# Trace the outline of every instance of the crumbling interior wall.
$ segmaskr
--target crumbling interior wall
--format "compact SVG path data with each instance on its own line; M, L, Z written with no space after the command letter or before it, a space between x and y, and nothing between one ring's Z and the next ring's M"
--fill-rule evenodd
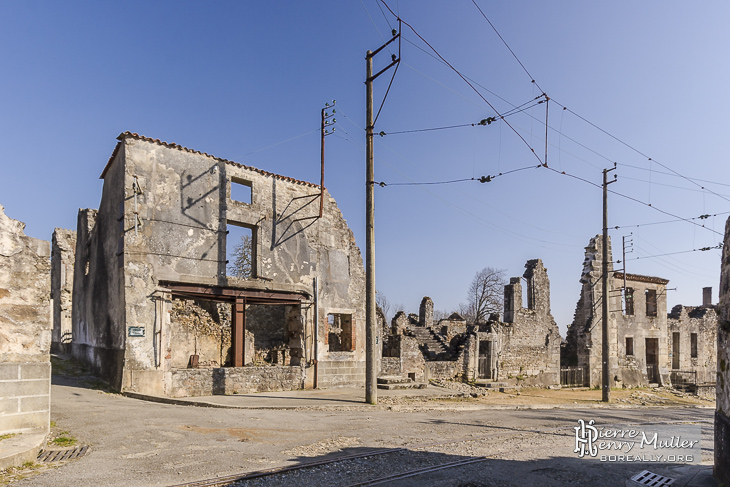
M51 367L50 360L51 330L50 281L50 243L26 236L24 232L25 224L6 216L4 207L0 204L0 377L2 384L0 395L0 434L22 432L34 430L48 431L50 419L50 387Z
M51 258L51 290L53 306L53 326L51 351L57 353L70 354L72 342L72 299L76 244L76 231L57 228L53 231Z
M210 301L195 300L173 299L170 317L170 332L175 346L171 352L171 364L173 368L184 368L192 366L191 355L198 355L198 367L222 367L231 365L231 304L217 303Z

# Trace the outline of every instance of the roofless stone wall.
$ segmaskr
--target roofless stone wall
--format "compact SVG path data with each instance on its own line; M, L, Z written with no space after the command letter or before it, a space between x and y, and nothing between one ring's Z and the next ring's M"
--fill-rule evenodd
M7 217L0 204L0 434L39 430L47 433L50 420L50 376L51 370L49 358L51 339L50 300L50 247L49 242L29 237L24 234L25 223ZM17 457L20 463L31 458ZM10 465L0 464L0 468Z

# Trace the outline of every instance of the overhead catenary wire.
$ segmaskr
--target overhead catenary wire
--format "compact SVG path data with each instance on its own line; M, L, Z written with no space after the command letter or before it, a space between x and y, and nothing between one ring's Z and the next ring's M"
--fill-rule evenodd
M626 261L630 261L644 259L662 257L681 254L696 252L702 252L706 251L722 249L724 244L720 243L714 246L710 246L689 250L673 252L661 254L645 256L639 256L632 258L626 259ZM618 264L622 261L617 261Z
M730 199L707 188L697 183L691 178L687 177L644 153L626 142L605 130L558 102L555 102L561 107L577 117L638 154L644 157L650 162L654 162L665 169L670 171L676 175L683 178L716 196L730 202ZM520 60L483 11L478 5L475 0L471 0L474 5L520 65L531 80L540 91L544 92L535 79L529 72L525 66Z
M516 131L508 121L503 118L501 114L487 98L483 96L464 75L450 63L424 38L416 31L414 27L394 13L393 11L384 0L379 0L393 16L397 18L401 23L405 25L423 42L452 70L491 108L497 114L499 118L503 120L523 142L530 150L536 159L542 164L544 163L534 149L524 137Z
M608 192L643 205L671 217L679 219L705 229L719 235L723 235L722 233L715 231L715 230L695 222L690 219L681 217L652 205L652 204L644 202L638 199L610 189L608 189ZM596 187L602 188L602 185L593 182L587 179L562 171L550 167L542 166L558 174L564 175L584 182Z
M373 181L372 183L381 187L392 186L403 186L426 185L434 185L449 184L461 182L476 181L482 183L490 182L498 177L528 169L536 169L542 167L542 165L534 165L530 166L527 166L499 173L495 175L482 176L478 178L474 177L443 181L423 182L411 182L389 183Z
M487 22L494 31L510 52L531 80L540 91L544 93L544 91L539 85L533 76L529 72L525 66L520 60L515 53L495 27L486 15L478 5L475 0L472 0L472 2L478 10L482 16Z
M451 208L481 224L498 230L511 237L521 241L529 240L535 242L536 246L564 253L571 253L571 251L559 247L579 248L580 246L545 240L522 234L508 229L485 219L479 215L427 189L427 186L418 186L423 190L442 203ZM400 174L406 179L410 179L408 176L396 167L390 164L380 156L375 156L376 161L389 167ZM356 140L344 129L341 130L348 136L345 140L361 149L365 147ZM357 128L362 128L343 113L342 115ZM394 151L399 157L403 158L403 156ZM529 166L532 167L543 167L541 166ZM387 148L387 145L382 145Z
M623 145L638 154L646 158L647 161L655 163L667 170L699 187L704 190L726 201L730 202L730 199L711 190L703 186L692 179L682 174L677 171L653 158L626 142L590 121L558 102L555 102L560 106L586 123Z
M615 229L626 228L633 228L646 226L650 226L669 223L681 222L689 220L698 220L696 219L704 220L709 218L727 214L730 214L730 212L720 212L722 213L710 214L705 214L695 217L684 219L680 218L680 219L669 220L656 222L652 222L640 224L624 225L612 227Z
M730 202L730 198L715 192L708 188L698 183L697 181L709 183L715 182L688 177L669 167L644 153L635 147L619 138L585 118L563 104L556 102L561 107L591 126L625 146L640 155L644 157L649 161L654 162L665 169L671 171L672 175L682 178L696 185L702 189L718 197ZM475 0L472 0L472 2L510 52L515 59L530 78L532 83L544 94L545 93L532 75L486 15L482 9L478 5ZM551 127L552 130L556 130L560 135L564 136L573 142L578 144L582 147L612 162L610 159L571 138ZM507 100L490 91L493 95L497 96L505 102L509 103ZM477 83L474 84L485 89L487 89ZM417 34L414 29L414 33L423 40L419 34ZM390 10L385 2L382 3ZM449 63L445 63L450 67ZM461 75L457 70L457 74ZM535 119L540 120L531 115ZM547 130L547 122L546 124L546 132ZM413 29L410 25L406 24Z

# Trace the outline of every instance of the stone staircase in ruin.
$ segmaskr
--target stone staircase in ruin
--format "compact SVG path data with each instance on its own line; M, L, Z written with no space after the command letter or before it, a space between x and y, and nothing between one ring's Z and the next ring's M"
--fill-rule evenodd
M409 328L411 333L417 340L420 348L426 360L433 361L444 361L453 360L452 354L450 348L437 338L436 334L428 327L422 326L413 326Z
M382 376L377 378L377 388L386 390L405 389L422 389L427 387L428 383L418 383L408 377L392 376Z

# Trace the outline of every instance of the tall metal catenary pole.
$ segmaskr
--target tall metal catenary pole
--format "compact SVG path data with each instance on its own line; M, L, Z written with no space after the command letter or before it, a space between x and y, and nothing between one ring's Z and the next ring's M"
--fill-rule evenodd
M615 170L616 166L612 169L603 169L603 225L602 248L602 402L610 402L610 393L609 340L608 318L609 310L608 306L609 302L608 277L608 206L607 193L608 184L615 182L615 178L611 183L607 179L608 172Z
M377 374L377 362L375 338L376 305L375 300L375 260L374 237L374 165L373 142L373 81L372 76L373 52L368 50L366 58L366 379L365 383L366 389L366 402L370 404L377 404L377 390L376 386Z

